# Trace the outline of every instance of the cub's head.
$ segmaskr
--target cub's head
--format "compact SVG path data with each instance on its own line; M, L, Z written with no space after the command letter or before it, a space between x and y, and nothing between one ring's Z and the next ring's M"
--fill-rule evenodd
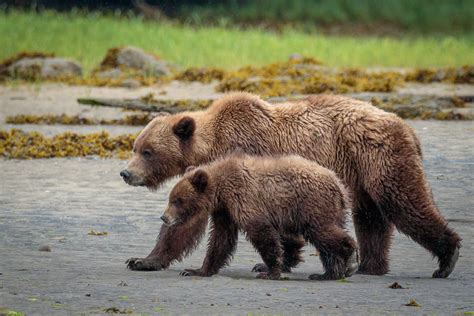
M212 197L210 188L211 184L211 180L209 174L205 171L201 169L190 171L188 171L185 175L173 188L169 196L169 202L164 214L161 218L166 225L171 225L184 223L198 215L210 211Z
M145 186L151 189L157 189L161 183L172 177L183 173L187 167L189 159L192 154L192 149L196 125L195 120L191 117L185 114L179 114L175 115L160 116L153 119L141 132L135 141L133 148L133 155L126 168L119 173L127 184L135 186Z

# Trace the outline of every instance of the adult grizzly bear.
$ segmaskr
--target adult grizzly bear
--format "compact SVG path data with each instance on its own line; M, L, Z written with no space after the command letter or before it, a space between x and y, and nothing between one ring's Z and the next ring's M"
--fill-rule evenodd
M242 231L260 254L269 271L259 273L256 277L266 279L280 279L285 263L281 235L290 235L301 236L320 252L320 258L325 270L324 275L312 274L309 278L313 280L334 280L353 275L357 267L356 243L345 231L346 212L351 207L346 189L333 172L299 156L285 156L276 158L239 155L217 160L196 170L187 172L171 191L168 205L162 218L167 226L182 225L204 213L210 217L212 227L209 239L207 253L201 268L194 270L185 270L182 275L210 276L216 274L231 259L237 244L238 231Z
M394 227L409 236L428 250L439 259L439 269L433 273L433 277L447 277L453 270L458 257L461 239L449 226L436 207L424 174L420 146L414 131L397 116L378 109L368 103L340 96L320 95L289 103L271 105L254 95L242 93L228 95L216 101L206 111L188 112L156 118L147 125L137 138L134 145L134 155L121 175L128 184L144 186L155 189L165 180L183 173L187 166L204 164L230 152L237 148L249 154L268 155L297 154L334 171L351 191L353 198L353 217L361 258L359 273L379 275L385 274L389 270L388 255ZM194 224L186 234L187 226L162 227L156 246L147 258L131 258L128 262L129 268L136 270L156 270L168 267L174 260L180 260L196 245L199 235L204 233L207 221L201 218L201 228ZM290 239L283 241L298 254L303 244L302 240ZM299 263L297 257L292 261L293 265ZM176 241L174 235L179 235L181 239Z

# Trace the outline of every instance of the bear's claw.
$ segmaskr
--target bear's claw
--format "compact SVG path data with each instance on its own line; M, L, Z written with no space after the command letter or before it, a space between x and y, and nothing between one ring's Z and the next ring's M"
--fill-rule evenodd
M183 271L178 274L181 276L192 276L195 275L187 271Z
M252 268L252 272L268 272L268 270L267 266L263 263L259 263L257 264Z
M181 276L198 276L207 277L212 275L210 275L204 274L201 269L186 269L178 274Z
M358 252L357 250L353 252L353 253L349 258L346 263L346 267L345 276L348 277L352 276L357 270L359 265L359 257Z
M137 271L158 271L163 269L162 265L155 259L139 258L129 258L125 263L127 264L127 268Z

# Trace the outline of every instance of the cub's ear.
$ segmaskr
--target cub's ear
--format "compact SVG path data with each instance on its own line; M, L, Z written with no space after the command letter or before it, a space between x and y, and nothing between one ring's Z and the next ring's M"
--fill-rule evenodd
M192 166L188 166L185 170L185 174L186 173L190 172L196 169L196 166L190 165Z
M193 134L195 130L196 126L194 119L190 117L183 117L180 121L173 126L173 132L182 140L188 140Z
M206 171L202 170L197 170L190 181L193 186L196 190L197 191L201 193L204 192L208 185L209 177Z

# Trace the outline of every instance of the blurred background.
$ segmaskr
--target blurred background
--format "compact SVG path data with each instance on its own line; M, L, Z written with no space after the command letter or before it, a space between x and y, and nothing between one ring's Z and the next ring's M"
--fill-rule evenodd
M124 45L137 46L183 67L196 66L213 66L231 69L250 64L259 65L285 59L293 52L316 58L331 66L365 67L370 66L411 67L459 66L473 63L474 40L474 0L358 0L296 0L292 1L276 0L169 0L165 1L151 0L82 0L72 1L50 0L1 0L0 5L0 59L22 51L44 51L79 60L88 71L100 61L108 48Z
M370 0L297 0L293 1L283 0L175 0L162 1L154 0L82 0L72 1L50 0L11 0L5 2L7 8L19 8L40 11L46 9L65 11L73 9L96 11L118 15L137 15L149 20L164 20L169 19L197 25L220 25L250 27L255 26L265 27L271 30L278 30L290 25L306 31L321 31L326 33L343 34L347 32L351 34L392 35L400 35L405 32L434 33L454 34L459 33L469 33L474 27L474 0L388 0L384 1Z

